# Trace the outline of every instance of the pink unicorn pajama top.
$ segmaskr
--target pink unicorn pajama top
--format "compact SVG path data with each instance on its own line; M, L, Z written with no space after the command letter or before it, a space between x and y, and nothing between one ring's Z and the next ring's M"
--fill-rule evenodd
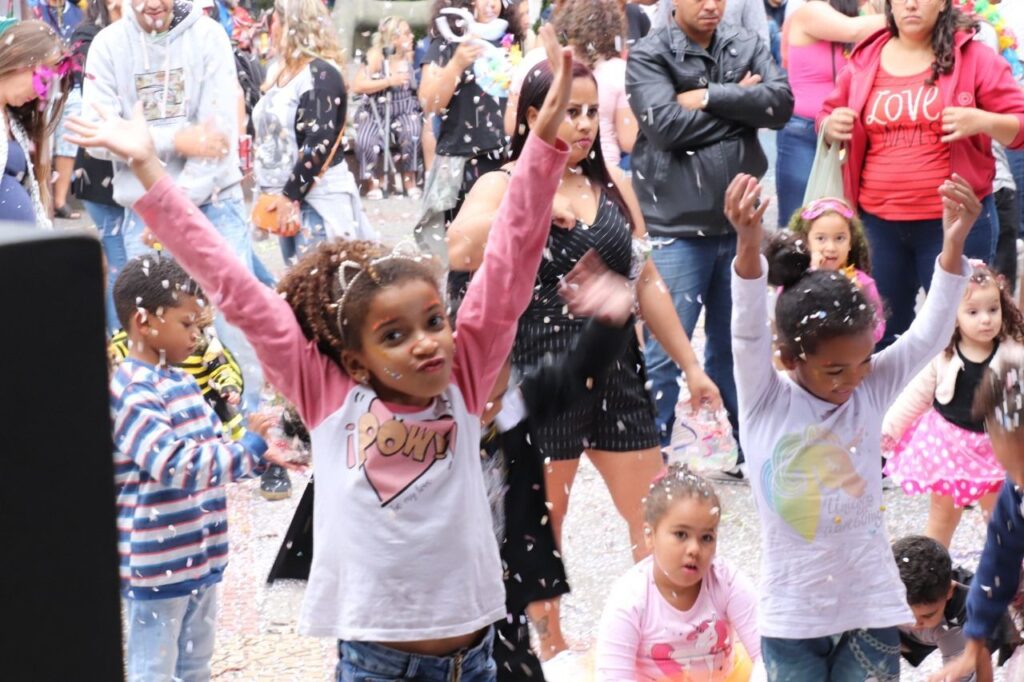
M756 622L756 596L748 579L716 557L702 581L698 598L689 610L681 611L670 604L661 594L654 581L655 564L652 557L647 557L634 566L616 582L606 605L599 628L596 658L596 682L717 682L726 679L732 668L734 659L734 639L737 635L754 663L760 658L760 640Z

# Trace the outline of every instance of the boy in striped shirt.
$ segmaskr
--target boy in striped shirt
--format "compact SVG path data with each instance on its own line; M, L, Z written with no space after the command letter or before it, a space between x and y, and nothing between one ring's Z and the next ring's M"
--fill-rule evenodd
M126 666L129 680L173 679L209 679L216 612L216 586L221 580L228 559L225 483L261 474L268 460L265 436L271 419L259 414L249 417L249 432L232 442L192 376L174 366L191 355L199 338L203 295L181 267L167 257L146 255L126 263L114 286L113 295L118 317L129 337L129 354L112 374L111 393L121 581L127 616Z

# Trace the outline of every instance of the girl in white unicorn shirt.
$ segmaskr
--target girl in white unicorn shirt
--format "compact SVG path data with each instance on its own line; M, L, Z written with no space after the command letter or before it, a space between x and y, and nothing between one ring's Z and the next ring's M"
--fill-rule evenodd
M768 205L755 178L739 174L726 191L726 214L739 236L734 266L732 332L741 429L762 530L763 548L758 622L764 663L770 680L897 680L900 672L898 625L914 622L883 525L880 442L883 414L903 387L948 341L970 269L962 255L964 242L982 208L968 183L955 174L938 188L944 208L943 247L926 302L907 332L876 357L874 351L875 309L861 289L841 273L810 269L811 258L801 241L776 236L762 256L763 214ZM773 339L768 319L767 284L783 287L774 309L782 374L773 368Z

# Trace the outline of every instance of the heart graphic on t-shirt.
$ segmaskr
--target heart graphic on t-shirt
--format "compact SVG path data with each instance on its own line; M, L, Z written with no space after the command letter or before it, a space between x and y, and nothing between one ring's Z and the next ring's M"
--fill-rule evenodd
M374 398L368 411L358 419L358 452L366 478L381 502L381 506L386 506L411 486L430 469L437 460L446 458L454 452L456 432L456 423L450 414L437 419L424 421L399 419L378 399Z

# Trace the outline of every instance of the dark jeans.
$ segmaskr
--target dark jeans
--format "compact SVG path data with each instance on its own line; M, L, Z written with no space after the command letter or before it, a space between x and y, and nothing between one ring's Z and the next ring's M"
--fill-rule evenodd
M1020 226L1020 219L1019 196L1018 191L1009 188L999 190L994 193L996 207L998 218L998 233L996 255L993 265L998 272L1005 276L1011 293L1016 284L1017 272L1017 242Z
M731 266L736 253L736 236L731 234L726 236L685 239L652 238L652 258L668 289L685 331L691 338L702 308L705 313L705 330L707 338L705 346L704 369L720 390L736 439L739 444L738 413L731 344ZM663 447L669 444L680 387L680 370L657 341L645 329L647 369L656 406L659 435ZM744 462L741 449L739 463Z
M900 643L897 627L880 629L852 630L832 636L802 639L786 639L762 637L761 651L769 682L864 682L868 680L883 682L898 680L900 673Z
M338 640L339 659L336 671L336 682L446 682L457 679L467 682L496 682L496 666L492 658L494 633L492 628L477 645L461 653L461 662L453 655L438 657L405 653L380 644Z
M919 288L929 289L937 257L942 250L943 232L941 219L910 221L889 221L865 212L862 217L869 242L873 276L889 313L885 335L878 345L878 350L885 348L909 328L915 314L914 308ZM964 255L991 263L996 255L997 221L994 198L990 195L983 200L982 212L967 238L964 248Z
M778 222L780 227L785 227L789 222L793 214L802 207L803 199L814 160L817 144L817 137L813 120L794 115L783 129L778 132L777 141L776 179L778 202Z
M1018 195L1018 201L1020 212L1020 227L1023 236L1024 234L1024 200L1021 200L1021 196L1024 191L1024 151L1006 149L1007 156L1017 189Z

